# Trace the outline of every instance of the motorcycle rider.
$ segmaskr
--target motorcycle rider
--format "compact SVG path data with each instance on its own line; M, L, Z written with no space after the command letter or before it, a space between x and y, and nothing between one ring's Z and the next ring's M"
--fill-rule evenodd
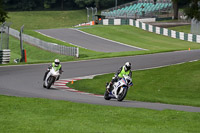
M57 71L58 69L60 74L63 72L62 69L62 65L60 63L59 59L55 59L53 63L50 65L45 73L43 80L44 82L45 80L47 75L52 67ZM56 79L59 80L59 77Z
M126 62L124 66L120 67L120 69L116 72L114 77L113 77L111 81L107 86L108 93L109 92L111 92L113 87L111 86L115 83L113 82L116 82L124 76L122 75L129 75L127 76L132 77L131 67L131 63L130 62Z

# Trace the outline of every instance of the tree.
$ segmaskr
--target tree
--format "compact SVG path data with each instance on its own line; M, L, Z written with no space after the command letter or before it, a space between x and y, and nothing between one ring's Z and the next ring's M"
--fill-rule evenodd
M185 10L186 15L190 18L193 19L193 18L198 20L199 22L200 20L200 0L191 0L191 2L187 8Z
M97 7L99 9L103 9L108 8L115 7L115 0L75 0L75 2L79 7L83 8L92 6L93 7ZM119 5L133 1L134 0L118 0L118 5Z
M16 11L23 10L21 11L26 10L30 11L32 10L39 9L43 9L44 2L42 1L44 0L3 0L3 4L5 5L5 10L14 11Z
M4 11L3 4L2 0L0 0L0 21L1 23L5 22L7 18L8 18L7 13L8 12Z
M178 19L178 10L179 12L178 1L180 0L172 0L173 4L174 15L174 19Z

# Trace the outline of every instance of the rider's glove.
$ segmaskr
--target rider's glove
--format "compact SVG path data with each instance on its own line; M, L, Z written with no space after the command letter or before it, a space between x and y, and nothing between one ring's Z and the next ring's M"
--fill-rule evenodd
M118 76L117 75L113 75L115 76L111 78L114 79L118 78Z
M59 70L59 72L61 75L63 71L64 72L65 71Z

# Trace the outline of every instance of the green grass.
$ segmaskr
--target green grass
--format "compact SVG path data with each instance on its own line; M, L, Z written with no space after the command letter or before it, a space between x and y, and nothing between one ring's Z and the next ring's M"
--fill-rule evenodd
M198 62L187 63L160 68L148 70L138 71L133 71L133 82L134 86L129 89L126 99L131 100L141 101L156 102L172 104L189 105L196 106L200 106L200 81L199 83L200 75L200 61L196 61ZM89 92L97 94L104 94L106 82L109 82L114 74L107 74L105 75L97 76L93 79L88 79L77 81L72 84L68 83L67 86L82 91Z
M193 43L172 38L161 35L156 35L158 34L147 32L149 31L142 30L138 28L132 26L128 26L127 25L123 26L97 26L93 28L89 28L81 29L83 31L93 34L112 40L135 46L142 48L147 49L151 51L157 51L161 52L166 51L181 50L185 50L189 48L187 47L191 47L193 49L199 49L200 47L200 45L196 43Z
M178 133L199 132L200 130L200 113L195 113L169 110L159 111L146 109L128 108L117 107L85 104L54 100L30 98L20 98L16 97L0 96L0 131L4 133L10 132L14 133L29 132L45 133L43 132L54 133L61 133L65 132L70 133L128 133L132 132L143 133L170 133L174 132Z
M180 26L167 28L169 29L181 32L187 33L191 33L191 25L187 25L183 26Z
M56 59L54 58L58 58L62 61L70 60L74 60L74 57L62 55L57 54L53 53L43 50L40 49L40 48L33 46L29 44L23 43L24 50L25 48L27 52L27 61L28 63L43 62L51 62ZM19 58L19 59L21 58L20 45L20 41L12 37L10 37L10 46L9 46L11 50L11 56L10 63L12 64L15 62L12 60Z
M119 52L109 53L97 52L80 48L80 58L78 59L89 59L104 58L111 57L128 56L132 55L149 54L155 53L172 51L181 50L187 50L188 48L195 49L199 49L200 45L198 44L171 38L160 35L159 35L145 31L142 30L131 26L91 26L93 27L86 28L82 28L83 31L110 39L134 46L136 46L142 48L149 49L146 51L143 50L139 51ZM40 35L40 34L33 31L27 30L26 33L33 36L45 41L57 43L57 44L70 46L72 46L68 44L45 36Z
M168 133L175 132L177 133L200 132L200 113L193 113L167 110L163 111L159 111L144 109L127 108L106 106L84 104L53 100L29 98L24 98L0 96L0 132L42 132L65 132L72 133L81 132L114 132L112 133L121 132L126 133L130 132L145 133ZM199 85L198 80L200 76L198 61L191 66L189 62L180 68L176 68L175 66L146 71L137 71L133 73L134 81L134 87L129 90L127 97L129 99L142 101L161 102L199 106ZM149 51L123 52L117 53L107 53L95 52L90 50L80 49L80 58L77 59L73 57L65 56L45 51L33 46L24 43L24 47L27 51L28 62L32 63L45 62L52 62L53 59L58 58L62 61L90 59L133 55L153 53L188 49L189 46L192 49L200 49L199 44L182 41L147 32L130 26L93 26L92 28L84 29L83 30L109 39L144 48L149 49ZM70 27L86 21L86 13L84 9L77 11L71 11L17 12L9 12L9 20L14 24L10 27L19 30L22 25L25 25L24 33L40 38L45 41L53 42L62 45L70 46L69 44L43 36L33 31L37 29L42 29ZM93 80L83 80L74 83L74 86L82 85L85 91L103 94L105 89L105 82L110 81L113 74L109 74L104 76L98 76ZM20 57L19 40L10 37L11 61ZM92 87L95 83L97 87Z
M71 27L80 23L86 22L87 18L86 17L86 10L73 10L71 11L32 11L14 12L8 12L8 16L11 17L6 21L8 22L12 22L11 28L13 28L19 30L20 30L21 26L24 25L26 26L24 28L29 30L44 29L60 28L67 27Z

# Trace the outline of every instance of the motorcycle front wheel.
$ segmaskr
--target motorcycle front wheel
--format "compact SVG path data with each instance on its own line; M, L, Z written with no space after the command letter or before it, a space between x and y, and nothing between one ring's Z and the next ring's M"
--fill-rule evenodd
M45 83L44 81L43 86L43 88L46 88Z
M123 93L120 93L117 99L118 101L122 101L126 96L127 92L128 89L126 88L124 88L122 92Z
M55 79L55 77L50 76L47 81L47 89L50 89L51 85L54 83Z

